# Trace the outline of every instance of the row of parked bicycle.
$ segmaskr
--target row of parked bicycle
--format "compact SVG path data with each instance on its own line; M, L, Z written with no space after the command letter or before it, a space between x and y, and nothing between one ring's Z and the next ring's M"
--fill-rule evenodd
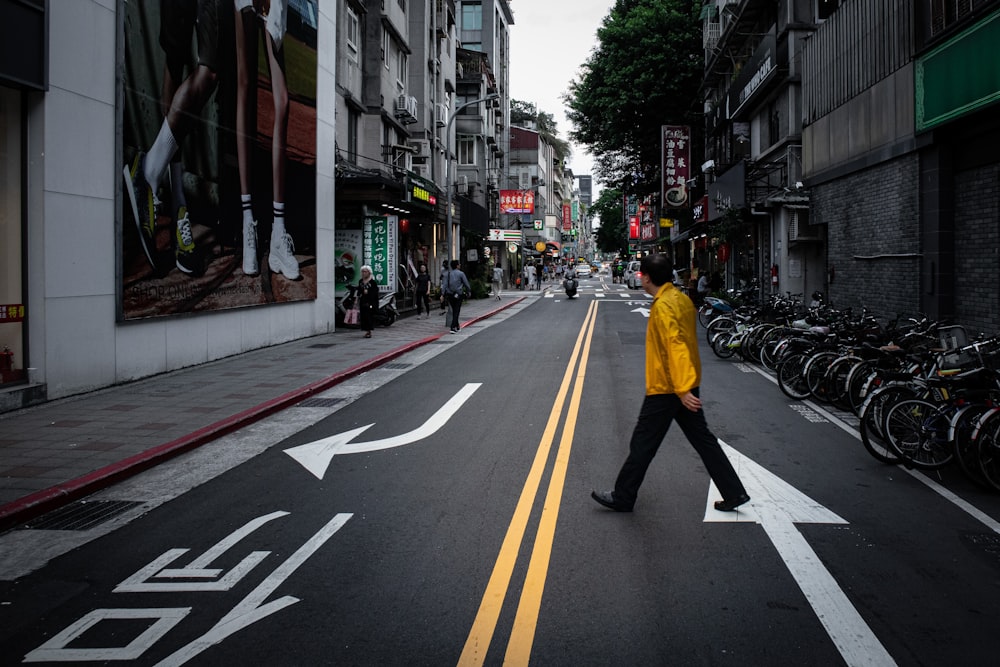
M807 308L797 295L773 296L766 302L741 304L708 296L699 309L699 318L712 351L721 358L738 358L764 367L775 373L780 390L794 400L810 399L855 413L860 419L861 439L867 451L879 461L925 470L939 469L956 462L974 483L1000 492L1000 371L1000 335L970 342L963 328L925 318L898 318L885 324L867 311L837 310L823 303L822 295L816 292Z

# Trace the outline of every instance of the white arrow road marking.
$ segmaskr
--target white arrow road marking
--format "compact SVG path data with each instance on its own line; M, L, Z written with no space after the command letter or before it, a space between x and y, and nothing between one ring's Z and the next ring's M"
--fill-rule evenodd
M644 317L649 318L650 310L649 308L641 307L639 308L633 309L633 310L629 312L637 312L641 313Z
M352 439L375 424L371 424L309 443L284 450L290 456L318 478L322 480L329 465L335 455L369 452L411 444L432 435L446 423L483 383L468 383L460 390L422 425L410 432L378 440L366 442L350 443Z
M705 515L705 522L756 522L762 526L848 666L887 666L896 664L796 527L795 523L847 524L845 520L720 440L723 448L738 472L752 500L736 512L721 512L713 509L714 500L720 497L714 483L710 485Z

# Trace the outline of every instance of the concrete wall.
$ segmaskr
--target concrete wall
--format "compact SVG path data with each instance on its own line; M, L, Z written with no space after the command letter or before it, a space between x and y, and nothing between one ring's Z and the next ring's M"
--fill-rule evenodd
M811 178L822 174L826 170L867 158L882 159L888 156L895 146L912 138L914 129L913 67L910 63L892 75L860 93L847 102L803 129L803 157L804 177Z
M318 299L314 301L120 324L116 322L117 287L115 219L122 161L117 154L116 53L119 29L118 0L51 0L49 14L50 46L50 90L29 99L27 184L30 361L47 387L49 399L65 396L200 363L257 348L330 331L334 323L333 284L334 44L334 3L320 3L318 95L317 233Z

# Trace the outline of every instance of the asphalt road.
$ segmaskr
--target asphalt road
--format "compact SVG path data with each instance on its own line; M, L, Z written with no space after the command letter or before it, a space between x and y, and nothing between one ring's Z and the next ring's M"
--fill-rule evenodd
M710 426L727 447L754 500L738 515L710 509L718 494L678 428L672 429L652 466L632 515L608 512L588 498L592 488L612 488L643 393L644 300L594 296L591 278L578 299L541 298L331 390L342 401L328 409L293 409L104 493L109 497L157 503L12 583L0 584L0 652L6 665L28 660L138 664L399 665L677 665L996 664L1000 497L973 489L952 470L933 480L871 460L848 423L819 407L789 401L766 376L745 365L717 359L705 347L702 397Z

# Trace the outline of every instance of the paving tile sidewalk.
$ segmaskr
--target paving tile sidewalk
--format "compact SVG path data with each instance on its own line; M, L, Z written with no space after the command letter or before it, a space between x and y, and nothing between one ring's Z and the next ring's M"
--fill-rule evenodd
M282 409L443 336L449 335L443 317L434 310L429 318L406 317L387 328L377 328L368 340L357 329L346 329L257 350L141 380L0 415L0 532L86 495ZM461 314L463 328L543 292L506 292L501 300L487 298L465 302Z

